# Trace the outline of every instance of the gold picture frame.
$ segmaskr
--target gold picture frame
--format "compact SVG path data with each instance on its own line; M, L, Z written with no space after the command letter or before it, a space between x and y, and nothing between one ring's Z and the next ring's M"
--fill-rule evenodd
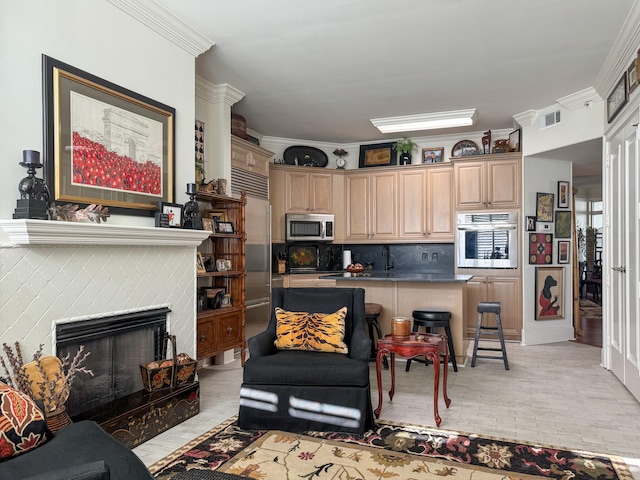
M153 216L158 202L174 203L174 180L175 162L174 147L175 109L47 56L43 55L44 110L46 167L45 178L53 201L105 205L114 213L133 215Z
M561 319L565 318L564 312L565 310L564 291L565 287L564 275L565 267L536 267L535 272L535 320L548 320Z

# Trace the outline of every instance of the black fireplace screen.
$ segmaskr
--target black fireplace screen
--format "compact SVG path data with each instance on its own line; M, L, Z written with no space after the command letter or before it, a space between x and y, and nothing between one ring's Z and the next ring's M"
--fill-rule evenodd
M72 360L81 345L85 345L85 351L91 353L85 364L86 368L93 371L94 377L81 373L76 376L66 407L69 415L73 416L110 403L120 398L143 389L139 365L153 360L159 360L162 353L162 345L169 307L68 323L56 324L56 355L61 358L70 353Z

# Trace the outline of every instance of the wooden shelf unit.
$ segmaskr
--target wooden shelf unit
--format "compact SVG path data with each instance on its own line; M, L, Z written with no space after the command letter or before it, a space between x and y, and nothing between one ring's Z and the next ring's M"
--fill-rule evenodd
M230 260L233 268L228 271L215 271L198 274L198 288L206 286L217 288L224 288L226 293L231 295L231 306L200 311L197 315L197 351L196 355L198 360L214 356L232 348L240 348L242 365L245 361L246 342L245 337L245 279L246 275L245 248L246 237L245 216L246 197L243 191L241 198L235 198L203 192L198 192L197 201L210 205L212 209L226 211L226 221L233 222L235 234L212 233L201 245L202 253L211 254L216 259Z

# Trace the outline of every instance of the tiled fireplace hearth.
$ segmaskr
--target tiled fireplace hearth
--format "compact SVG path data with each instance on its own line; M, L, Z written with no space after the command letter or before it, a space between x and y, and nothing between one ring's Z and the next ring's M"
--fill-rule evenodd
M55 355L55 324L62 322L72 322L89 318L123 314L144 310L168 308L167 330L178 338L177 350L195 357L195 341L196 293L195 249L208 234L202 231L34 220L0 220L0 318L1 342L11 344L18 341L25 357L29 357L42 343L44 355Z

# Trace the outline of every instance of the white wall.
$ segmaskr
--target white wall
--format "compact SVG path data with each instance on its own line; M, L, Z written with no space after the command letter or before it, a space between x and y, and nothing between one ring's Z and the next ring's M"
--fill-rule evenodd
M0 0L0 63L2 71L0 78L0 158L4 167L0 176L0 218L12 218L18 196L17 184L27 173L19 164L24 149L43 151L41 54L44 54L172 107L176 109L176 173L175 178L177 203L182 203L187 200L185 184L194 180L193 130L195 114L194 99L195 57L153 31L105 0L20 0ZM153 218L144 217L113 216L108 223L153 226Z
M175 168L176 202L186 202L185 184L194 180L193 128L194 124L195 57L105 0L0 0L0 157L2 164L0 179L0 219L11 219L18 196L17 184L27 173L19 164L24 149L43 150L41 54L45 54L176 109L175 138ZM47 257L35 263L25 263L24 270L16 267L16 262L35 257L21 248L4 248L0 255L2 267L0 287L3 313L0 317L2 340L10 343L25 338L33 328L38 331L37 337L26 342L31 348L47 336L52 322L62 316L79 316L97 313L96 307L104 302L86 296L75 298L80 291L70 286L59 298L67 300L67 309L51 306L47 309L39 303L39 293L26 273L37 272ZM165 258L180 259L179 274L169 276L159 293L164 296L163 303L173 304L175 314L171 320L179 339L178 350L195 355L195 274L191 254L185 257L183 250L170 248ZM45 290L60 284L57 278L80 276L90 279L93 274L100 276L101 288L92 293L97 296L113 296L113 302L105 307L114 310L142 307L136 298L125 299L116 294L121 282L99 274L97 263L84 268L75 259L91 261L90 251L84 249L69 250L70 261L56 260L39 278L38 286ZM107 223L146 226L154 226L151 217L112 216ZM136 275L136 267L122 253L123 269L131 268L125 275ZM6 269L25 274L6 279ZM141 269L153 272L157 267L143 263ZM35 249L46 253L48 249Z
M522 344L527 345L566 341L574 338L573 327L572 277L571 264L558 265L557 260L558 242L554 234L552 264L543 266L559 266L564 268L564 298L562 299L564 307L564 319L535 321L535 310L538 306L535 296L535 277L536 265L529 265L527 253L529 246L529 234L524 227L522 232L523 258L523 319ZM523 161L523 190L524 200L522 213L523 217L536 215L537 192L557 194L557 181L571 181L571 162L554 160L555 159L525 157ZM537 231L543 231L540 224ZM554 233L552 224L550 233ZM571 245L572 253L575 246ZM557 200L554 196L554 201L557 205Z

